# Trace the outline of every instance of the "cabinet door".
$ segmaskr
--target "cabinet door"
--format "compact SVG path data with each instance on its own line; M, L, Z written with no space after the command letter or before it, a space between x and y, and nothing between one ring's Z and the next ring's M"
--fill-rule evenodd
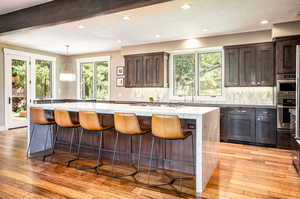
M125 87L139 87L143 86L144 78L143 59L143 57L141 56L127 56L129 57L125 57L125 65L126 69L125 80Z
M249 47L245 48L241 48L240 51L239 61L240 60L239 64L240 86L255 86L256 84L256 72L255 53L255 47Z
M152 86L157 87L162 87L164 84L164 55L157 55L153 56L153 69L151 74L152 78Z
M224 130L228 140L243 141L251 142L255 142L255 109L241 108L234 108L227 112L227 113Z
M260 144L270 144L275 145L276 143L276 129L277 131L276 124L276 110L274 109L256 109L256 142Z
M235 86L239 86L239 49L225 49L225 85L226 87Z
M226 129L225 131L224 127L225 129L226 114L225 116L226 109L222 108L220 110L220 140L223 141L227 141Z
M256 80L257 85L264 86L274 86L275 84L275 74L274 67L275 69L274 62L274 48L272 43L268 44L265 44L261 45L256 48Z
M145 86L149 86L150 87L153 83L153 72L154 58L153 56L144 56L144 67L145 83L144 81L145 85Z
M297 39L290 39L292 40L288 40L280 41L276 42L276 64L277 72L278 74L295 73L296 71L296 46L298 42Z
M136 83L136 68L135 61L134 57L125 57L125 87L133 87Z

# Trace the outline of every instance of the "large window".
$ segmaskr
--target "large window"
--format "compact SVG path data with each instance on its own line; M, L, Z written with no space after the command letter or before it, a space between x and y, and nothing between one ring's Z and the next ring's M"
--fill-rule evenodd
M173 95L177 97L192 96L199 96L199 98L204 97L211 97L222 96L222 58L223 54L221 50L215 50L211 51L202 51L190 53L179 54L175 54L172 56L173 70Z
M35 92L36 98L40 99L51 98L52 98L52 61L40 60L35 60L35 81L36 85L35 88Z
M80 73L80 95L81 99L108 99L109 95L109 59L103 60L103 58L92 58L90 59L79 59L78 61Z

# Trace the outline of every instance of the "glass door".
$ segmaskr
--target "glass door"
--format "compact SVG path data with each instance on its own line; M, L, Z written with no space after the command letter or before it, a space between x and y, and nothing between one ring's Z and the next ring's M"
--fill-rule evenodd
M16 128L20 127L27 126L27 112L28 104L30 100L29 77L30 72L29 61L29 57L13 55L8 55L6 58L6 81L7 81L6 85L7 109L6 113L7 127L10 128Z

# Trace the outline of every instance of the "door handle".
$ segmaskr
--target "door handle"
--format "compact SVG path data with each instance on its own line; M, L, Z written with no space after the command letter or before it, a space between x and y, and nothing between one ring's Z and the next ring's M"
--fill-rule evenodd
M8 104L11 104L11 97L8 97Z

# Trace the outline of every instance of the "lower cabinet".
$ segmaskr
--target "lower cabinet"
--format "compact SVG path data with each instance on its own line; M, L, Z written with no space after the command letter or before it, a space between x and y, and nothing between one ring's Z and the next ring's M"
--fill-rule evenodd
M221 140L226 141L234 141L247 142L257 144L276 145L276 109L266 109L244 108L223 108L221 111Z

